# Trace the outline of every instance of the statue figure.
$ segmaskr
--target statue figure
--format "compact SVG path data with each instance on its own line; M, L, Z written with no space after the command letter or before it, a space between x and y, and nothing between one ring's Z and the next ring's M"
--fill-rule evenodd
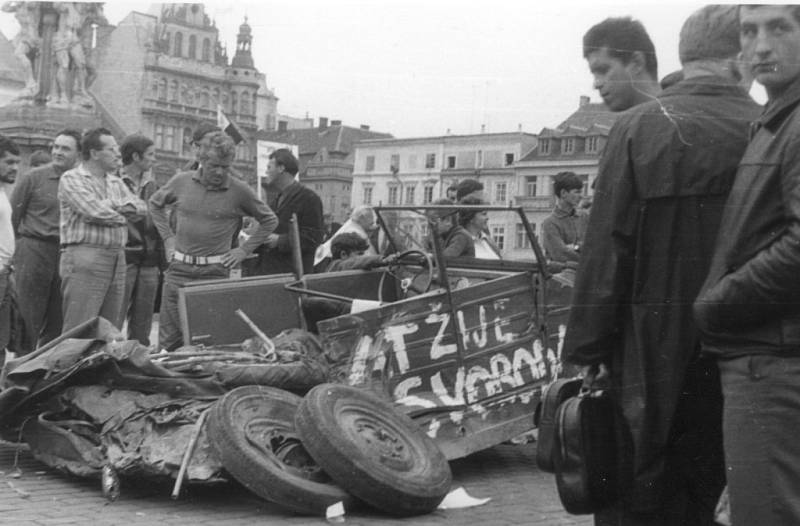
M87 61L81 36L84 29L96 21L104 21L102 14L102 8L81 2L53 2L53 8L59 13L57 29L53 36L52 45L56 69L55 82L51 83L50 104L57 105L66 105L70 102L91 108L92 102L86 91L87 73Z
M20 31L14 38L12 42L15 56L19 59L25 70L25 87L19 98L31 98L35 96L39 88L38 83L34 75L34 61L41 45L41 39L39 35L40 9L40 2L31 2L9 1L2 4L2 11L11 13L13 12L20 26Z

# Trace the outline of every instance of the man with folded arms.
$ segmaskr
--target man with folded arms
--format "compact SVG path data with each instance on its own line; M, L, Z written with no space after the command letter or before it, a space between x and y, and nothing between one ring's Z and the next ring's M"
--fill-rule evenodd
M98 316L105 318L118 328L122 327L122 310L126 268L124 247L127 242L127 220L142 220L147 212L146 204L132 193L121 179L113 174L120 166L121 155L115 139L107 129L97 128L84 133L81 145L82 163L77 167L64 173L59 182L58 196L60 205L60 241L63 247L60 262L63 304L63 332L67 331L84 322Z
M238 265L276 229L278 222L276 216L245 183L231 176L230 172L235 154L235 144L224 132L214 132L208 138L208 146L199 153L200 169L177 174L152 196L149 202L153 220L163 240L169 267L165 274L159 322L159 347L171 351L183 345L178 312L178 288L193 281L228 278L230 269ZM231 249L231 241L235 236L243 217L254 217L259 226L242 246ZM168 206L174 206L176 217L175 230L171 228L167 213Z

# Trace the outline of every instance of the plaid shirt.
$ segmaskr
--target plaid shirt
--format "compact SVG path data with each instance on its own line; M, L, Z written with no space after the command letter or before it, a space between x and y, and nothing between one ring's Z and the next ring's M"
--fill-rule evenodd
M116 210L125 205L132 205L140 216L147 215L147 205L133 194L118 176L108 173L103 181L99 180L90 173L82 163L77 167L64 173L60 180L58 194L60 206L60 236L62 245L85 244L108 247L124 247L127 240L127 219Z

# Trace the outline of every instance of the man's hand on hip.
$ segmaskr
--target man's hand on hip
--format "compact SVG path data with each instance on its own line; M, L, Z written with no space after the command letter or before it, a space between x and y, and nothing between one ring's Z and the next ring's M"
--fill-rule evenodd
M247 256L246 252L240 248L234 248L227 253L222 256L222 262L226 267L231 268L239 265Z

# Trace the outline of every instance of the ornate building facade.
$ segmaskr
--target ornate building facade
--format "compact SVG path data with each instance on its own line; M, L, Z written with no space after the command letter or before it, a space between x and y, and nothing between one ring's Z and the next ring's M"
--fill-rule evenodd
M193 160L192 131L202 123L216 124L218 106L235 123L246 140L237 147L235 168L252 185L256 180L256 130L274 128L277 114L277 97L267 88L265 75L255 68L251 52L252 30L246 19L239 29L235 54L230 61L224 45L220 42L218 29L206 13L203 4L157 4L152 13L130 12L98 47L97 75L90 88L104 122L119 136L138 131L152 138L156 145L158 160L155 172L158 179L165 180Z

